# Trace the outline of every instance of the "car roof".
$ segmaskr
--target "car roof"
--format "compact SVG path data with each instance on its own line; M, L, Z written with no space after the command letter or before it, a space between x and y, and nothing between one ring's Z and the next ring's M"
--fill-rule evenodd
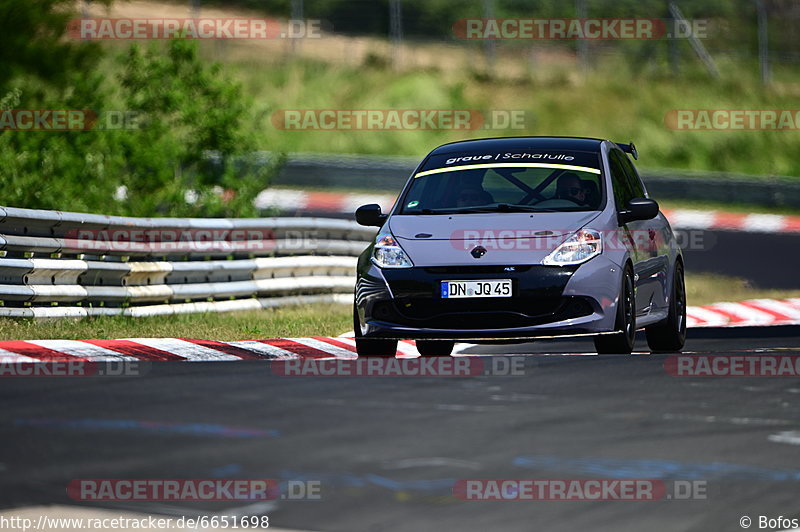
M604 139L575 137L534 137L516 137L492 138L458 141L442 145L433 150L429 155L434 155L470 151L490 150L494 151L510 149L542 149L576 151L590 151L599 152Z

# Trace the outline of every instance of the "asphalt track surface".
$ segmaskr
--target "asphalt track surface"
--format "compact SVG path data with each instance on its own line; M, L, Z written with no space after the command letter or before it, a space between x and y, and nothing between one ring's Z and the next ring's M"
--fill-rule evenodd
M800 382L795 378L690 378L670 376L663 366L669 355L581 356L564 354L591 351L590 341L545 341L532 344L477 347L472 352L524 355L524 376L435 377L284 377L272 374L270 362L156 363L141 377L53 378L5 378L0 386L0 488L2 507L74 503L64 493L68 481L80 478L272 478L282 480L320 480L322 500L244 503L104 502L95 505L164 515L231 514L268 514L273 526L307 530L366 531L474 530L665 531L742 530L738 519L747 514L758 530L758 516L800 517L800 446ZM663 480L669 491L675 480L706 481L706 499L643 501L460 501L451 496L456 479L551 479L642 478ZM685 352L696 354L800 355L800 327L774 327L761 329L691 330ZM253 429L250 438L203 430L168 430L172 426L219 426ZM157 422L163 430L148 429L147 422Z

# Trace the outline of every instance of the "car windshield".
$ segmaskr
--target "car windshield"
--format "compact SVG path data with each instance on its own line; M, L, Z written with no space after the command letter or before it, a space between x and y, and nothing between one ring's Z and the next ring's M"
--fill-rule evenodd
M500 156L513 154L450 156L440 162L448 165L426 164L425 168L417 173L403 200L401 214L435 214L505 212L564 212L597 210L601 208L603 187L597 156L583 158L593 163L591 167L570 163L576 158L562 154L551 155L556 161L516 160L509 162L490 162L501 160Z

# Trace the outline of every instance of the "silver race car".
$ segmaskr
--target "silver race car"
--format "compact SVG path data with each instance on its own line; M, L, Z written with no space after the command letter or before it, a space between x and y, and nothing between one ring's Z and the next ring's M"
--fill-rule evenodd
M644 328L651 351L679 351L685 343L686 313L683 257L670 226L655 200L650 198L629 156L638 158L635 147L599 139L522 137L463 141L440 146L427 155L410 178L390 212L384 215L378 205L362 205L355 214L359 224L380 227L375 240L359 257L353 316L359 355L394 356L398 339L414 339L422 355L448 355L456 341L508 342L560 336L593 336L598 353L631 353L637 328Z

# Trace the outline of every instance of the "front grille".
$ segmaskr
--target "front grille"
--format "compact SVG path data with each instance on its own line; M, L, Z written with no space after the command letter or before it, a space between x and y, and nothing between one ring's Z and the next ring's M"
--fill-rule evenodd
M406 317L414 319L428 319L445 314L490 313L509 313L529 317L555 313L564 298L558 297L524 298L518 297L509 297L507 298L443 299L429 298L400 298L396 300L396 305L399 312Z
M469 330L514 328L537 325L592 314L593 308L590 302L581 298L563 296L564 288L577 267L557 267L538 265L462 265L403 269L383 271L394 299L376 303L371 315L374 319L391 323L404 324L410 327ZM472 298L444 299L439 296L442 280L478 280L511 278L513 297L501 298ZM514 272L505 272L503 268L520 268Z

